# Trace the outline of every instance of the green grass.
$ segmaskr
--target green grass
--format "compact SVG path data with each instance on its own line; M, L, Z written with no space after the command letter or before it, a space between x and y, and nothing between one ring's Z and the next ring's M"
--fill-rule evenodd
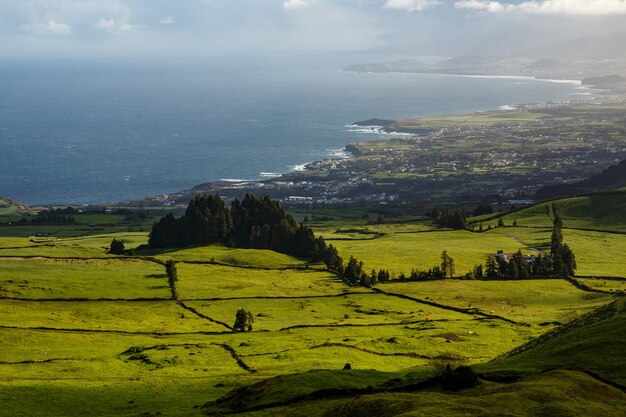
M565 280L550 280L498 281L476 281L454 280L401 283L396 283L379 286L382 290L430 300L442 304L463 308L476 308L483 312L494 314L516 321L537 325L544 323L557 322L564 323L613 300L611 296L600 294L592 294L578 289Z
M463 320L467 318L462 314L418 304L414 302L390 297L381 297L372 293L364 294L347 295L340 297L283 299L232 300L205 302L198 301L186 303L203 313L223 321L229 321L234 317L237 310L242 307L250 309L255 315L254 328L258 330L277 330L291 326L306 325L338 325L355 324L366 325L388 323L397 323L435 320L439 319L456 320Z
M228 329L201 318L182 308L173 301L143 302L110 302L106 301L72 302L43 302L35 303L31 302L6 300L0 304L0 326L35 328L39 327L61 329L76 329L110 331L149 333L157 334L161 333L208 332L220 332Z
M611 280L599 278L592 279L578 278L577 280L582 283L592 288L600 290L607 291L621 292L626 293L626 280Z
M576 257L578 268L576 274L584 276L609 276L626 277L626 264L623 257L626 246L626 235L598 232L594 232L574 230L563 230L564 240L572 249Z
M433 375L432 358L457 358L472 365L483 364L555 328L545 322L567 322L612 300L611 296L585 292L562 280L495 282L453 280L379 285L380 289L458 307L473 307L529 325L445 309L344 284L335 276L306 261L268 251L209 246L166 251L139 250L139 254L177 260L179 298L199 315L172 301L164 266L147 260L111 257L106 251L112 239L123 239L130 249L146 244L147 233L124 233L85 236L36 238L0 237L0 285L8 297L23 298L27 301L0 299L0 415L58 416L143 415L160 412L166 416L199 416L213 408L192 408L215 400L233 390L256 384L245 399L231 393L234 402L222 403L227 409L241 399L244 406L262 405L329 388L384 388L418 381ZM608 398L619 408L623 399L610 390L600 391L593 401L580 402L580 387L595 393L596 381L574 372L533 375L550 363L552 353L506 359L501 366L489 365L488 372L502 372L510 369L529 376L513 385L488 383L467 393L453 395L439 392L405 394L379 393L346 402L345 398L301 403L259 411L249 415L383 415L397 404L410 415L456 415L462 410L504 410L499 398L518 415L536 415L542 401L554 413L604 413ZM447 248L461 274L500 248L510 253L524 246L510 236L544 247L549 240L550 228L502 228L483 233L456 231L429 231L431 225L408 218L405 223L368 225L359 211L327 211L336 219L315 227L347 258L353 253L367 268L386 268L396 273L429 268L439 263L441 251ZM624 243L620 235L565 229L565 239L579 257L579 271L601 271L616 275L623 271L619 255ZM254 332L233 333L213 319L231 325L239 307L253 312ZM31 301L47 299L163 298L152 301ZM575 341L564 345L568 359L578 358L572 346L582 349ZM234 352L254 373L241 368L226 347ZM598 349L605 356L619 347L616 343ZM624 374L618 365L616 373L602 374L612 378ZM589 362L595 372L601 365L600 359ZM348 362L353 370L341 371Z
M73 257L94 258L111 257L107 252L112 240L116 239L124 241L127 248L133 248L143 244L147 243L147 234L142 232L125 232L118 233L80 237L74 237L58 238L54 237L36 238L0 237L0 257L13 256L37 256L60 257Z
M516 219L518 226L531 227L552 227L553 217L550 206L554 205L566 228L577 228L616 231L626 232L626 192L613 192L594 194L585 196L561 199L553 202L537 204L514 213L506 214L503 219L507 225L511 225ZM483 222L485 226L490 223L494 226L498 220L484 221L489 216L481 216L476 218L472 218L471 221Z
M84 260L62 259L0 259L0 287L2 287L2 296L25 299L87 298L91 299L108 298L117 299L156 298L171 298L164 266L153 262L131 259L104 259Z
M346 261L351 255L364 262L364 266L367 271L381 268L390 270L392 276L396 276L400 273L409 274L413 268L421 270L426 270L441 263L440 257L443 250L447 250L449 255L455 260L456 275L463 275L477 264L483 264L487 256L496 252L501 249L508 253L515 252L519 249L525 249L522 245L507 237L494 233L473 233L466 231L439 231L430 233L400 233L387 235L373 240L328 240L338 248L340 254Z
M307 295L330 295L339 294L348 290L347 286L334 275L328 272L316 271L248 269L208 264L192 264L178 263L177 267L179 280L177 286L179 297L184 299L224 298L269 296L273 297ZM366 291L362 287L356 291Z
M622 385L626 385L626 363L623 359L623 347L626 342L626 337L623 330L626 323L626 301L622 298L617 301L549 333L516 350L508 357L482 365L480 369L494 372L509 371L515 371L526 374L540 371L545 369L564 368L581 368L603 376Z
M273 269L285 268L304 267L308 264L305 260L301 260L287 255L268 250L254 249L243 249L231 248L219 245L210 245L184 249L164 251L147 250L140 252L141 254L154 255L158 258L164 260L174 259L180 261L195 261L206 262L213 261L235 266L242 266Z

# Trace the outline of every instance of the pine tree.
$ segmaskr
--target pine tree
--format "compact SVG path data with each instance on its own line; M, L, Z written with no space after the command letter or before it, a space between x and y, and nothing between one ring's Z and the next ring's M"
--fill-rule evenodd
M486 264L485 277L489 279L497 279L498 277L498 265L494 257L494 256L489 255L486 260Z

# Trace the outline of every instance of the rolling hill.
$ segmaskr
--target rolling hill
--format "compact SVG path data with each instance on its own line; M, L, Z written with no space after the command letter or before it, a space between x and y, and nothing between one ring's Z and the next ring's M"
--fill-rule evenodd
M626 405L626 365L621 355L626 336L621 330L626 324L626 300L620 299L524 344L496 360L476 366L480 380L480 385L458 391L446 390L440 377L425 379L421 373L386 374L374 371L312 371L268 379L231 392L216 401L205 404L202 409L208 415L234 411L241 415L267 416L276 415L309 416L441 416L458 415L505 416L568 416L591 415L619 416Z
M570 196L605 190L614 190L626 187L626 159L618 164L610 167L601 172L594 175L589 178L582 181L570 184L558 184L546 186L539 190L536 195L538 199L543 200L560 197Z

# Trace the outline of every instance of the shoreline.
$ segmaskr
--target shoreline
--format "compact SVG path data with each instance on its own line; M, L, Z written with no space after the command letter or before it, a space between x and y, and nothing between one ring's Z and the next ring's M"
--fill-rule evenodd
M218 186L222 184L226 186L249 184L261 184L274 181L279 181L287 175L305 171L311 166L320 162L353 158L360 154L354 144L364 142L375 142L394 138L390 137L381 137L397 135L397 139L419 135L421 132L399 130L377 125L362 125L356 122L342 126L346 128L355 128L354 133L365 136L373 133L380 137L360 140L355 140L344 145L343 148L327 149L327 157L322 159L314 160L304 163L292 165L289 170L282 172L260 172L258 178L224 178L194 185L186 189L141 197L137 199L128 199L98 203L36 204L32 207L49 206L57 207L70 206L87 206L102 207L131 206L140 201L144 201L156 198L167 198L173 195L177 195L211 185ZM516 79L533 81L570 84L589 90L595 90L599 92L590 97L556 102L528 103L521 103L513 105L503 105L495 109L479 110L470 113L444 114L421 116L413 118L391 119L392 123L399 120L425 119L431 117L453 116L475 114L491 112L507 112L518 111L525 106L564 106L601 99L618 97L609 90L598 89L593 86L585 86L581 80L564 80L541 78L531 76L452 74L393 72L399 74L410 74L468 78L502 79L509 80ZM601 90L609 94L599 94Z

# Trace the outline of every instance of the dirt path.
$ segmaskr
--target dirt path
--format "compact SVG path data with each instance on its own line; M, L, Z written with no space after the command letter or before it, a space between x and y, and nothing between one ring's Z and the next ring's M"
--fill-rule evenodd
M543 253L542 252L541 250L535 247L533 247L523 241L517 237L512 235L506 235L518 243L522 245L528 249L539 254Z

